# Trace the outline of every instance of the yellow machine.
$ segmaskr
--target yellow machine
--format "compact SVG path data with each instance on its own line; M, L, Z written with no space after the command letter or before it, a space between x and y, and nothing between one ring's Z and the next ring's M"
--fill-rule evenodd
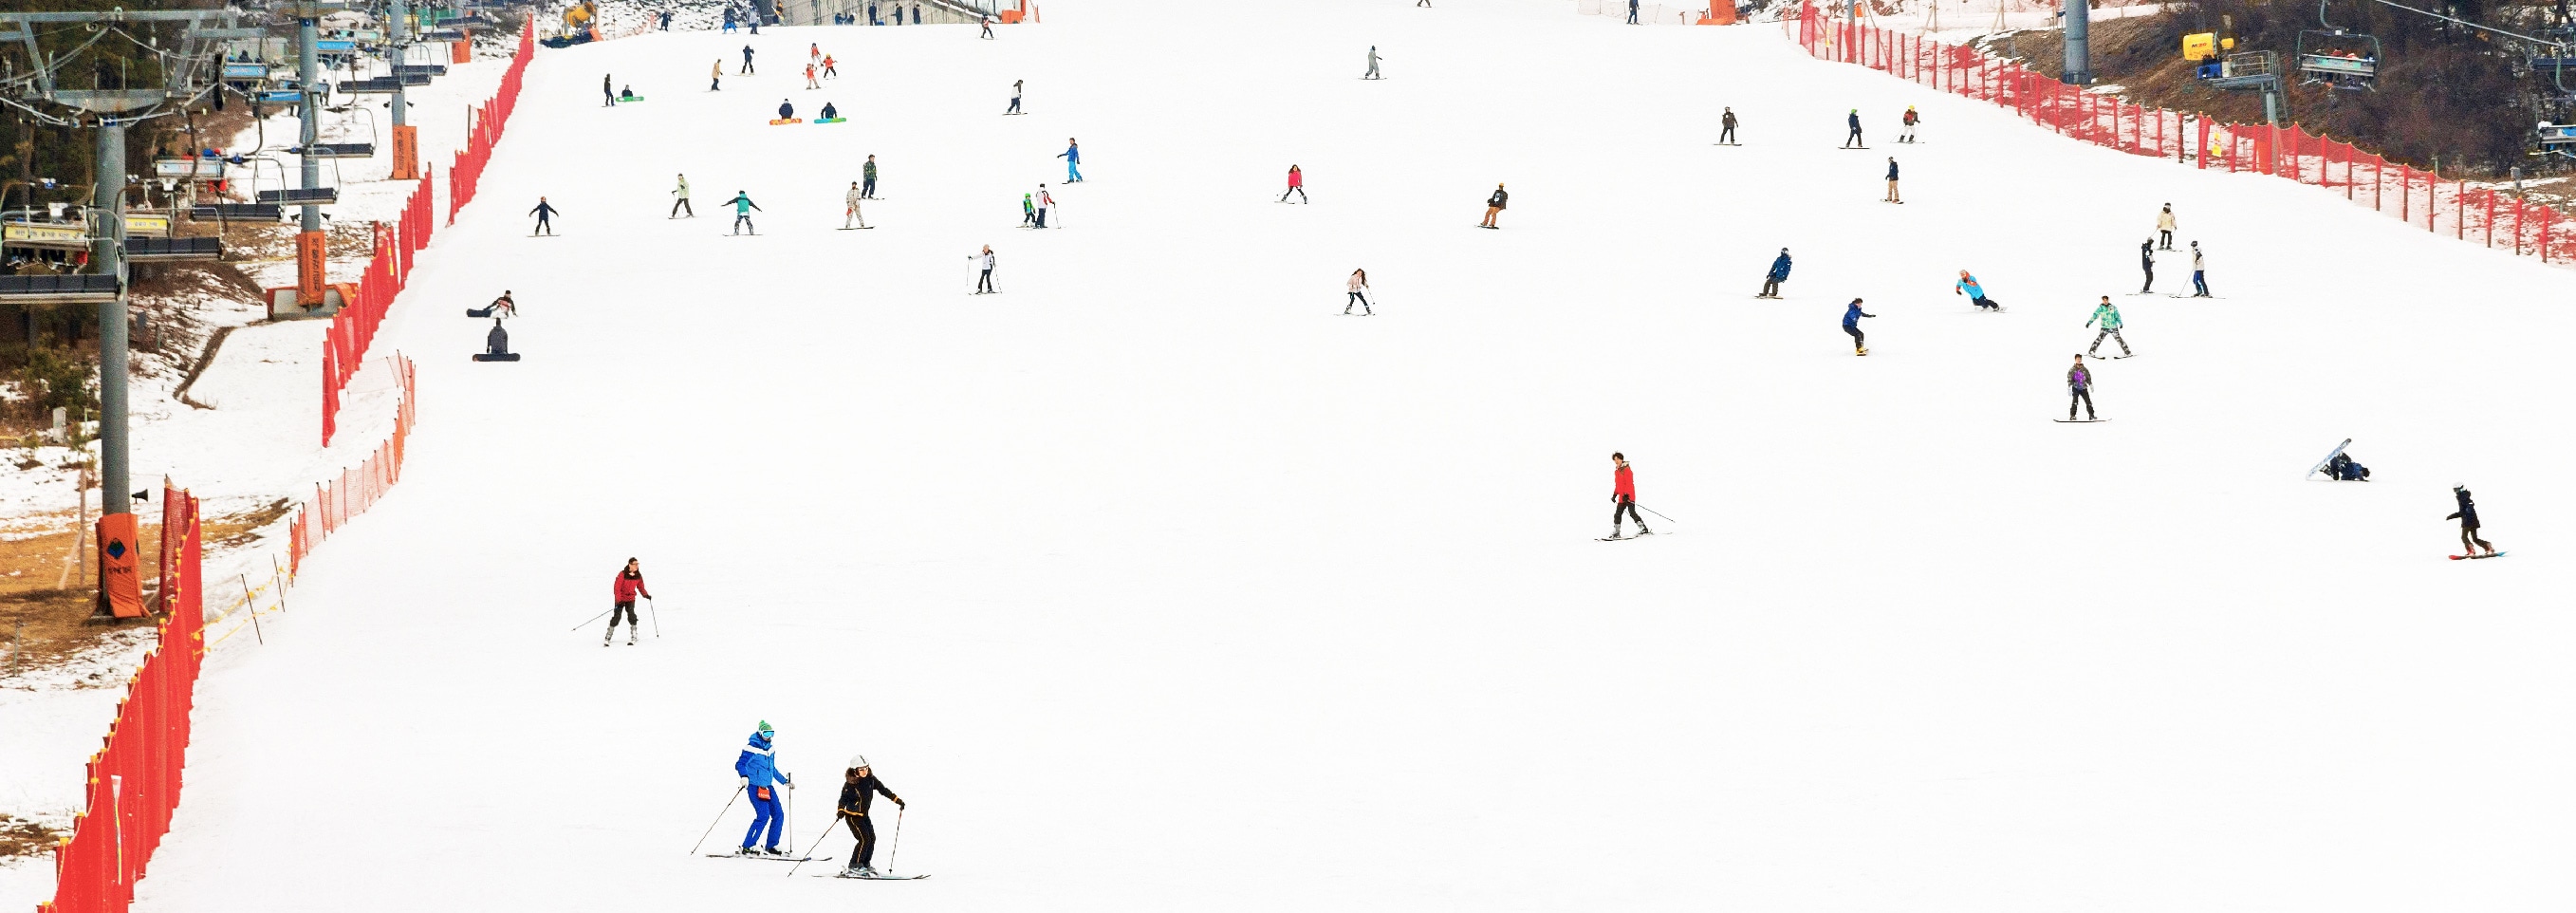
M2194 34L2187 34L2182 37L2182 54L2186 61L2201 61L2216 57L2219 51L2216 33L2212 32Z
M569 7L562 14L563 36L588 35L590 23L597 17L598 9L595 0L585 0Z

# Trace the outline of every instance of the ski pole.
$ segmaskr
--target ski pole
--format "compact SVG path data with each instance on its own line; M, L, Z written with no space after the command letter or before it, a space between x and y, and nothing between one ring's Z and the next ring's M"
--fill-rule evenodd
M814 857L814 853L819 847L820 843L829 837L832 832L833 828L828 825L825 832L817 838L792 866L787 875L791 878L798 867L799 869L803 861L807 861ZM836 810L835 825L840 821Z
M590 619L586 620L571 630L577 631L608 613L604 612L595 615ZM613 609L609 611L615 611Z
M1670 522L1677 523L1679 522L1659 512L1654 511L1650 508L1643 508L1642 505L1637 505L1641 508L1650 513L1655 513L1655 515Z
M743 791L742 787L738 786L737 791L730 797L724 809L706 831L702 835L700 841L693 845L691 853L696 854L702 846L705 839L710 836L715 826L721 823L722 819L729 811L732 804L739 799Z
M793 846L794 806L794 798L795 788L791 779L787 782L786 821L786 835L789 845Z
M659 638L658 617L658 611L657 604L653 601L651 597L647 596L648 611L652 614L657 639Z
M889 852L887 872L891 875L895 870L894 862L896 855L899 851L899 841L904 812L907 806L898 805L898 823L889 845Z

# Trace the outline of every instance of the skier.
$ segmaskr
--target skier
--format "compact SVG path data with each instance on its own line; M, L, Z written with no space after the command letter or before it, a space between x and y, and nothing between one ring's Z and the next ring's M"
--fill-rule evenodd
M882 794L901 808L907 807L905 801L874 776L866 757L853 755L844 774L845 782L837 803L837 811L846 821L857 842L848 865L841 875L855 877L874 877L878 874L871 866L876 837L868 812L875 795Z
M753 63L754 49L747 44L742 50L743 58L740 74L747 75L754 73Z
M992 30L993 22L990 16L986 16L981 19L981 31L980 38L986 40L993 40L995 36Z
M995 267L995 256L988 243L983 248L980 254L981 262L981 272L975 294L987 294L995 291L992 285L992 273Z
M2192 279L2195 289L2195 297L2212 297L2205 282L2205 264L2202 253L2196 241L2190 243L2192 258Z
M2070 392L2069 421L2075 420L2077 403L2081 402L2087 420L2097 419L2089 391L2093 378L2084 363L2082 354L2076 354L2071 369L2066 373L2066 380Z
M1639 0L1628 0L1628 15L1627 24L1639 24Z
M1899 193L1899 167L1897 161L1890 156L1886 175L1887 187L1885 202L1902 203L1901 197Z
M1789 249L1784 247L1772 263L1761 291L1756 297L1776 299L1780 298L1780 285L1789 277L1792 267L1792 260Z
M1041 184L1037 193L1036 206L1036 227L1040 229L1047 229L1047 220L1050 210L1055 207L1055 202L1047 190L1046 185Z
M722 65L721 58L713 64L711 71L711 76L710 91L720 91L720 84L722 73Z
M740 235L746 227L752 229L751 233L757 235L756 229L748 212L761 209L747 196L747 192L738 190L736 197L726 202L736 208L736 217L731 234Z
M779 794L779 786L792 787L792 775L778 771L772 747L775 739L774 729L763 719L738 757L734 769L751 798L755 817L738 850L740 855L754 855L753 846L765 824L768 832L762 853L772 856L786 855L778 845L785 820Z
M2498 554L2493 545L2477 536L2480 525L2471 493L2463 486L2455 485L2453 489L2458 511L2444 518L2460 520L2461 540L2466 554L2462 557L2476 556L2481 548L2490 556Z
M1861 123L1856 108L1850 110L1847 121L1849 132L1843 148L1866 148L1863 138L1863 133Z
M613 90L613 82L610 74L603 74L602 88L604 99L604 106L615 106L617 97Z
M1363 308L1363 316L1373 316L1373 309L1365 296L1368 289L1367 278L1364 269L1356 269L1349 278L1347 284L1348 301L1343 315L1350 315L1350 307L1354 303Z
M873 154L869 154L863 166L863 180L861 197L868 199L875 199L873 192L877 181L878 173Z
M793 119L793 108L791 103L787 99L783 99L778 109L778 119L782 121Z
M853 180L845 194L845 216L844 229L849 229L854 219L858 228L866 229L860 203L863 198L859 182Z
M818 121L829 121L837 119L838 115L837 109L832 103L827 101L821 109L818 115Z
M1492 229L1498 228L1496 221L1499 212L1506 208L1508 195L1504 188L1504 184L1498 183L1496 190L1487 199L1488 210L1481 223L1481 227Z
M1902 129L1899 142L1904 143L1913 143L1915 139L1915 129L1919 121L1919 116L1914 106L1909 105L1902 116Z
M1959 274L1959 280L1954 286L1954 294L1964 294L1971 299L1975 306L1997 312L2000 312L2000 305L1985 296L1979 283L1968 270L1962 269Z
M1007 115L1022 114L1021 107L1024 86L1024 80L1015 80L1013 86L1013 92L1009 106L1005 113Z
M1865 333L1857 326L1860 318L1876 316L1862 311L1862 298L1855 298L1850 303L1842 320L1843 329L1854 338L1855 355L1866 356Z
M2098 321L2102 327L2087 353L2098 356L2098 345L2106 338L2116 341L2120 346L2123 358L2129 356L2131 352L2120 332L2124 324L2119 311L2108 296L2102 296L2098 305L2084 326L2090 328Z
M1285 203L1289 195L1294 194L1303 202L1310 203L1303 189L1302 172L1298 165L1292 164L1287 177L1287 189L1278 200Z
M666 10L659 15L659 22L660 30L665 32L669 31L673 17L672 13Z
M634 610L635 601L639 594L645 598L651 598L641 573L638 560L630 557L623 570L616 575L613 584L614 602L610 613L608 630L603 639L603 648L610 645L621 615L631 627L629 645L634 645L641 630L641 624Z
M818 43L809 43L809 65L820 62L821 56Z
M495 316L493 328L487 334L487 356L508 356L508 335L503 326L502 318Z
M1023 198L1024 218L1023 225L1034 227L1036 220L1036 212L1032 194L1024 193Z
M678 218L681 212L687 212L689 218L694 218L694 212L690 202L690 189L684 173L678 175L678 184L672 193L675 197L675 202L668 218Z
M827 54L822 58L822 77L829 79L837 79L836 62L834 57Z
M808 90L819 89L819 83L817 79L817 71L814 64L810 63L803 68Z
M1737 116L1732 113L1731 107L1726 107L1722 114L1721 122L1722 128L1719 144L1735 145L1735 133L1738 122Z
M541 231L550 236L552 235L550 221L552 215L559 213L557 209L551 206L546 197L541 196L539 205L530 211L537 219L537 227L532 232L532 236Z
M2142 270L2145 278L2141 291L2141 295L2151 291L2154 276L2153 269L2154 263L2153 250L2154 240L2151 238L2141 244L2140 250Z
M1067 183L1084 181L1078 170L1080 159L1078 144L1074 139L1069 138L1067 150L1054 157L1066 158L1068 170Z
M724 11L724 17L720 33L734 33L737 29L737 24L734 12L730 7Z
M1381 59L1377 53L1376 47L1372 45L1367 55L1367 71L1363 79L1382 79L1379 67Z
M2157 226L2160 236L2160 249L2169 251L2173 249L2171 244L2177 223L2172 211L2170 203L2165 203L2157 219Z
M1611 457L1614 463L1613 521L1614 527L1610 539L1622 538L1622 516L1634 520L1639 530L1638 537L1652 533L1635 506L1636 495L1631 468L1622 453L1614 452Z

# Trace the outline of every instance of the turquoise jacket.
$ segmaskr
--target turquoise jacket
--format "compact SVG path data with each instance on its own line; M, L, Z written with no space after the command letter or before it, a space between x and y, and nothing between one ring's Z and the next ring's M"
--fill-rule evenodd
M2117 307L2107 302L2096 307L2091 318L2086 322L2088 327L2098 321L2104 330L2117 330L2122 328L2123 322Z

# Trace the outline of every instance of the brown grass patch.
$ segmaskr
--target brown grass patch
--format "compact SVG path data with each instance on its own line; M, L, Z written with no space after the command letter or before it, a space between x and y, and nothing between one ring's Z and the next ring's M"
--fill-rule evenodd
M52 851L63 833L40 823L7 815L0 815L0 859L40 855Z

